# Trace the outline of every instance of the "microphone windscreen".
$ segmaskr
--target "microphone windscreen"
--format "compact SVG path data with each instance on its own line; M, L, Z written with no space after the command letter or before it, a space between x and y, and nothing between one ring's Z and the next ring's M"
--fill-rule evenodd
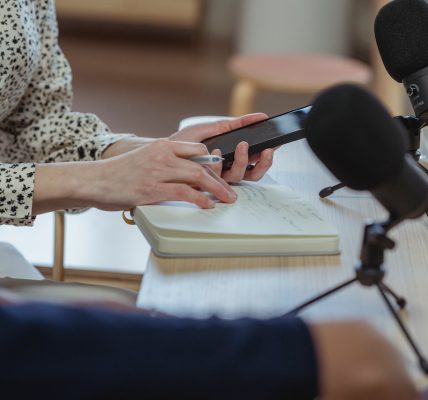
M374 96L362 88L351 85L340 85L326 91L319 96L314 102L305 124L305 131L308 144L318 157L340 182L355 190L371 190L391 179L398 174L404 162L404 156L408 148L407 138L403 127L389 115L387 111Z
M383 62L386 69L393 79L401 83L404 78L428 66L428 3L423 0L395 0L388 3L381 9L376 18L375 25L375 33L377 45Z

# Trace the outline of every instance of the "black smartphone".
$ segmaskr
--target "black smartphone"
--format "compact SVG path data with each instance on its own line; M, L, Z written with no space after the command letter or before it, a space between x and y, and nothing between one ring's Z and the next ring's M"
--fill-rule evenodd
M240 142L245 141L249 144L249 155L257 154L267 148L272 148L304 138L304 124L308 114L312 106L307 106L275 116L262 121L258 122L210 138L202 142L207 146L210 152L216 149L220 149L224 159L223 168L226 169L230 168L234 159L234 154L236 147Z

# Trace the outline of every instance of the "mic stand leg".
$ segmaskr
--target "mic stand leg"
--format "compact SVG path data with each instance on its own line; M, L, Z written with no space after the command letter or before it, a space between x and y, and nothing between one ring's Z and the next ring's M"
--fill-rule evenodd
M357 278L353 278L342 283L331 289L324 292L319 295L318 295L296 307L285 314L284 313L283 317L294 317L296 316L302 311L308 307L330 295L335 293L344 288L358 281L358 279Z
M428 375L428 363L422 354L419 348L416 344L413 338L410 334L407 328L403 322L401 318L394 308L392 304L388 298L386 294L391 289L387 289L383 283L378 283L377 286L380 293L389 310L393 317L396 321L407 340L417 357L419 362L420 368Z
M391 288L382 282L381 284L383 291L392 296L395 300L400 309L404 309L406 306L407 302L405 298L396 294Z
M373 286L377 287L391 314L398 324L400 328L419 361L419 365L423 372L428 375L428 362L423 356L411 335L393 306L387 295L391 296L396 302L401 310L406 306L406 300L402 297L398 295L387 285L383 283L385 272L383 267L384 253L385 249L392 249L395 244L385 233L397 223L390 220L384 223L374 223L366 226L364 236L360 259L360 263L356 266L355 270L356 276L316 296L291 310L282 316L286 318L295 316L308 307L332 294L333 294L347 287L356 282L368 287Z

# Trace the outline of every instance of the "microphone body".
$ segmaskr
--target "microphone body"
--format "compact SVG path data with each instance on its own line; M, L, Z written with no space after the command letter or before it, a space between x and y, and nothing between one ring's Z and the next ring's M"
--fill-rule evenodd
M305 128L308 144L317 156L338 179L351 189L371 192L390 214L393 220L398 221L407 218L418 218L428 209L428 178L408 151L409 146L404 126L390 116L384 107L372 94L361 88L351 85L341 85L325 91L316 99L308 116Z
M365 286L376 286L388 308L397 322L418 359L421 370L428 375L428 362L410 334L391 302L390 298L394 298L398 306L402 309L406 306L406 300L397 294L383 282L385 271L383 266L385 250L394 248L395 244L387 235L388 231L406 218L418 218L428 209L428 179L412 156L407 152L408 146L404 132L404 125L392 119L388 113L372 94L358 87L350 85L342 85L326 91L316 99L308 116L306 126L306 137L309 145L318 157L336 177L349 187L358 190L369 190L378 201L389 211L390 215L386 221L366 225L360 253L360 260L355 269L356 275L354 279L346 281L291 310L287 315L294 315L314 303L357 281Z
M393 0L386 4L379 12L375 21L375 36L380 55L386 69L393 79L404 85L416 116L422 120L424 125L428 125L428 2L421 0Z
M428 67L426 67L404 78L403 77L403 82L416 116L425 122L425 126L428 121ZM428 24L428 17L427 22Z
M410 154L406 154L403 166L396 176L376 188L372 189L371 192L376 199L390 212L391 218L397 220L403 218L417 218L428 210L428 186L426 173L417 165Z

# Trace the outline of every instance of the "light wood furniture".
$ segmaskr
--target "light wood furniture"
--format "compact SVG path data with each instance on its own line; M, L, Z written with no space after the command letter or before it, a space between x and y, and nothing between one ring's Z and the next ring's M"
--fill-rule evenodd
M299 192L319 208L320 212L339 229L342 252L340 256L209 258L179 259L164 259L151 255L148 262L138 301L139 306L156 309L182 316L206 317L214 314L227 318L248 316L265 318L278 316L311 297L349 278L354 277L354 265L359 255L363 226L368 219L382 219L387 215L376 201L367 193L341 190L329 199L323 200L318 199L318 189L336 182L311 153L303 140L282 147L277 151L275 161L270 173L273 179ZM407 325L426 355L428 354L428 222L425 216L419 220L404 222L390 234L397 242L396 250L387 252L385 265L387 272L385 282L409 300L407 308L402 314ZM392 340L403 353L410 369L417 379L421 378L414 356L374 287L368 289L356 284L307 309L301 316L311 319L361 318L370 321Z
M298 94L306 94L313 95L333 85L345 82L350 82L364 85L368 84L371 78L371 72L368 66L358 61L343 57L328 55L289 54L283 55L255 54L251 55L234 55L229 62L230 69L237 79L237 81L232 90L230 109L230 115L235 116L243 115L254 111L254 102L257 91L266 90Z
M236 78L236 82L232 90L230 101L230 116L237 116L249 113L254 111L254 101L258 92L263 90L276 91L297 94L313 95L330 86L345 82L349 83L368 84L384 103L392 114L400 115L405 113L404 92L402 86L393 80L386 71L379 54L373 32L371 44L371 58L370 67L351 58L317 54L313 55L297 54L273 55L260 54L246 55L236 55L231 58L229 65L231 71ZM389 0L372 0L372 22L379 11Z
M186 28L192 28L197 26L201 17L203 4L203 0L98 0L56 0L56 4L58 15L68 17L87 19L105 20L125 22L144 23L148 24Z
M54 261L52 271L52 279L58 281L64 281L65 274L64 267L64 256L65 234L65 216L63 211L58 211L54 213Z
M80 214L68 215L62 212L57 212L39 216L35 225L32 230L19 230L14 231L6 227L2 235L3 240L9 240L18 247L26 250L25 256L37 266L51 266L42 270L44 275L49 271L49 279L59 280L87 282L89 277L92 282L98 276L99 281L115 282L121 285L124 280L129 281L128 276L139 276L143 273L141 259L146 259L150 249L137 227L130 227L124 223L120 212L108 212L92 209ZM54 258L51 257L51 250L55 242ZM47 244L40 238L51 238Z

